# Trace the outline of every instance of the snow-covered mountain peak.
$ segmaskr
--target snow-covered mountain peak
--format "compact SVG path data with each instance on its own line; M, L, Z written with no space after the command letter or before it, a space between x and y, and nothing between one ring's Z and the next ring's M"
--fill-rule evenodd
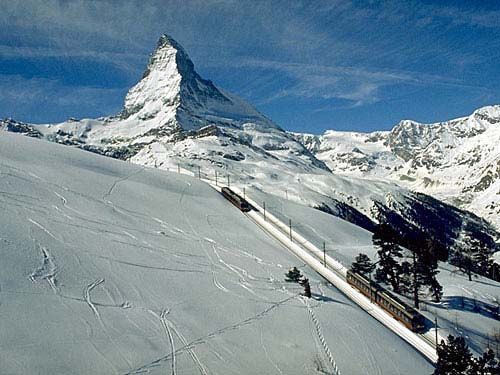
M295 134L296 139L303 143L317 158L325 162L332 171L343 175L391 180L417 191L426 193L472 211L500 226L500 105L481 107L468 116L436 123L426 124L410 120L400 121L390 132L358 133L327 131L321 136L315 136Z
M259 125L262 129L278 127L248 104L216 87L210 80L203 79L195 70L194 64L182 46L168 35L162 35L159 40L141 80L133 87L129 91L125 99L124 109L120 117L124 119L148 120L153 119L157 127L186 130L195 130L212 125L221 126L240 127L247 123Z
M177 42L166 35L162 35L157 44L156 50L152 53L147 67L141 80L133 87L128 92L125 99L123 117L127 118L134 117L140 119L145 119L153 117L162 111L171 114L167 117L172 117L180 104L181 81L186 80L185 75L189 79L195 79L194 65L187 54Z
M177 64L186 70L194 71L194 65L181 45L168 35L164 34L159 39L155 51L151 54L147 70L145 72L143 77L144 79L151 70L167 70L172 63L177 69Z
M476 122L488 127L492 125L499 126L500 122L500 105L494 105L492 106L488 106L480 108L473 112L472 116Z
M278 170L290 170L291 174L301 171L324 173L329 172L328 168L292 137L246 102L217 88L211 81L203 79L196 71L192 61L180 44L166 34L159 38L155 51L151 54L147 68L141 79L126 95L124 109L119 115L94 120L88 119L34 127L28 124L17 123L13 124L0 122L0 128L28 134L60 143L79 147L106 155L143 164L168 168L174 167L187 159L197 163L201 167L205 164L211 168L215 165L223 170L229 169L229 164L234 164L231 169L248 171L253 168L259 169L263 158L274 160L279 164Z

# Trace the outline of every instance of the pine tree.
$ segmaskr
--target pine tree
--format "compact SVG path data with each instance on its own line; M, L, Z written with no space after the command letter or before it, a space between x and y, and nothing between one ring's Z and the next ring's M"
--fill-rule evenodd
M353 271L357 273L365 275L369 274L373 271L375 267L368 256L366 254L360 253L355 259L351 266L352 271Z
M311 296L312 296L309 282L310 281L306 278L299 282L304 288L304 296L308 297L306 298L311 298Z
M436 276L439 272L438 267L438 259L436 253L436 243L430 238L426 237L422 237L422 239L416 240L415 246L413 248L413 256L414 266L413 270L414 274L414 298L415 306L418 307L418 291L422 286L428 286L434 299L434 301L439 302L442 296L442 287L439 283Z
M285 277L286 281L295 282L300 282L303 276L301 275L300 270L299 270L295 267L292 268L291 267L287 273L285 273Z
M434 278L431 283L430 287L431 293L435 302L440 302L442 298L443 294L443 288L439 283L436 278Z
M412 265L407 261L403 261L401 264L400 268L401 272L400 281L400 293L404 294L405 295L410 295L413 293L414 287L413 285L414 283L412 272Z
M394 240L394 234L391 228L384 224L377 226L377 227L373 235L372 240L374 246L378 248L379 263L379 268L377 269L375 277L380 282L386 282L390 284L395 292L399 294L400 286L400 281L401 269L399 264L397 258L402 256L401 248L399 246Z
M463 337L455 337L449 334L448 339L448 344L442 341L437 348L438 359L434 375L460 375L467 374L467 371L470 370L472 361L472 355Z
M467 273L469 281L472 281L472 274L474 271L478 271L482 268L486 270L482 274L488 274L488 268L492 266L489 262L489 251L479 239L468 236L464 237L464 247L455 256L455 261L462 270Z
M474 262L475 267L478 273L482 275L489 276L491 272L493 264L492 254L488 248L481 242L477 241L478 243L474 249L475 250L472 255Z
M468 375L487 375L500 374L500 365L499 361L495 357L494 352L489 348L481 357L477 358L473 358L471 362L470 369L468 372Z

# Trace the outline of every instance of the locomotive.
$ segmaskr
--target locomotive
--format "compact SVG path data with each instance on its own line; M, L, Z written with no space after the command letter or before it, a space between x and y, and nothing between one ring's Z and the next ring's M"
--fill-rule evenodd
M383 287L372 281L367 279L362 275L351 270L347 270L346 279L349 284L357 289L371 300L377 304L408 328L414 332L420 332L424 331L425 325L425 317L412 307L395 296Z
M227 187L223 187L221 190L221 194L227 199L235 206L241 210L243 212L247 212L251 210L251 206L250 205L247 201L237 194L234 191Z

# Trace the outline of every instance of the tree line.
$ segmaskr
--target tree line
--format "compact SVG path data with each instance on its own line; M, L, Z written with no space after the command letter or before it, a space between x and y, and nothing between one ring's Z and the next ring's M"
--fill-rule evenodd
M406 295L413 298L415 307L419 308L419 293L425 286L429 289L435 301L439 302L442 297L442 288L436 277L438 273L438 260L439 250L435 250L435 245L426 237L416 238L405 246L409 251L405 250L397 243L401 241L401 237L391 226L384 224L378 224L375 229L372 238L373 243L377 250L378 261L374 262L365 254L359 254L352 265L352 270L371 277L371 273L375 271L375 280L389 285L395 293Z
M500 362L495 358L495 354L490 347L479 357L474 357L471 353L463 337L456 337L449 335L446 343L443 339L437 348L438 360L433 375L496 375L500 374Z

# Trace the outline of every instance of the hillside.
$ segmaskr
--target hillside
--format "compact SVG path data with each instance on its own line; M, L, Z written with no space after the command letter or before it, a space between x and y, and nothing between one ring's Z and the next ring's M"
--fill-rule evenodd
M419 227L446 249L461 251L463 236L467 235L478 239L493 252L500 235L488 222L473 214L424 195L414 193L396 183L377 176L353 175L345 176L338 172L337 162L331 163L310 144L318 143L315 137L298 137L283 130L248 104L216 87L213 83L200 77L185 50L173 39L165 35L160 38L141 80L127 93L123 109L118 115L97 119L72 119L59 124L33 125L9 119L0 122L0 129L75 147L149 167L176 171L181 168L210 179L222 179L240 187L255 188L274 195L285 196L295 202L317 208L370 230L379 222L389 222L399 233L414 232Z
M429 374L432 367L410 347L299 263L288 251L268 236L206 184L187 176L142 167L75 149L7 133L0 133L0 244L0 310L2 325L0 360L3 373L14 374L104 374L147 373L156 374L313 373L321 369L329 371L329 362L318 337L318 331L323 335L334 359L342 373L398 374L402 373ZM295 264L310 278L314 298L308 302L299 296L300 288L284 281L284 271ZM369 233L336 218L331 228L343 232L343 243L354 247L369 238Z
M471 211L488 220L499 228L500 222L500 106L489 106L477 110L469 116L440 123L424 124L408 120L402 121L389 132L360 133L329 131L320 136L297 134L296 138L302 142L317 158L325 162L333 172L340 175L374 179L389 180L413 190L425 193L464 209Z

